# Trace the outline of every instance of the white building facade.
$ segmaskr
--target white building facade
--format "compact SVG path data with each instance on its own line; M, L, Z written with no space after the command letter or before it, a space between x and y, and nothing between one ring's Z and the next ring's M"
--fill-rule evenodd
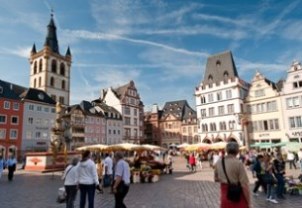
M22 151L47 151L51 140L51 136L52 128L54 127L56 114L55 109L55 101L50 98L45 92L38 90L29 88L30 89L23 93L21 96L24 103L23 119L22 146Z
M139 93L138 92L133 81L130 81L129 83L123 86L116 88L117 89L109 88L102 92L101 98L100 98L102 102L106 103L106 105L113 107L122 115L123 120L123 124L122 139L126 142L131 142L140 143L143 138L143 117L142 111L143 105L140 99Z
M249 126L248 125L249 138L251 142L256 143L275 143L284 142L286 138L285 135L285 131L283 115L282 110L284 108L281 102L281 98L280 93L282 86L275 83L267 79L261 74L257 72L252 80L250 90L245 102L246 106L247 114Z
M285 133L283 137L292 142L298 142L302 143L302 68L301 63L295 61L287 72L287 77L284 83L283 82L282 97L283 113L284 117Z
M227 51L222 53L211 56L208 58L204 77L199 86L195 88L196 105L198 124L198 133L202 143L203 142L210 143L222 141L235 141L241 145L245 144L246 135L244 132L244 125L242 124L244 100L247 94L249 88L249 84L239 78L231 52Z

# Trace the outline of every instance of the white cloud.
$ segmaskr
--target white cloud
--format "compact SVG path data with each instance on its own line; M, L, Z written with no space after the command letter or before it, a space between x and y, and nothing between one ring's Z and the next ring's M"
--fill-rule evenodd
M0 52L1 54L12 55L24 58L28 58L30 54L31 48L32 47L19 47L15 49L1 48L0 47Z

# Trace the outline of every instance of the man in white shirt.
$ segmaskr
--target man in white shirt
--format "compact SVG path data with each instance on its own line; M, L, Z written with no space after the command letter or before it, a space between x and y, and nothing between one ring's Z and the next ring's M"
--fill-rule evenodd
M300 164L300 169L302 173L302 149L300 149L297 154L298 154L298 156Z
M287 155L287 161L289 162L290 168L291 170L292 168L293 165L296 170L295 157L293 153L294 152L289 151Z
M107 152L105 155L104 166L103 179L104 179L103 183L104 187L108 187L111 186L112 182L112 177L113 179L112 173L113 175L113 161L109 154Z
M114 179L113 192L115 195L115 208L126 208L126 206L123 201L129 190L130 180L130 170L129 165L123 158L123 153L119 152L116 152L115 155L116 164L115 167L115 175Z

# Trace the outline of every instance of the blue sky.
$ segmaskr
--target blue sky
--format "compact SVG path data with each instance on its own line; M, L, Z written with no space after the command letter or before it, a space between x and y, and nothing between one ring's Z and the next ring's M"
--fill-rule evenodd
M245 0L212 1L168 0L92 0L88 1L78 0L44 0L0 0L0 79L8 81L25 86L29 86L29 52L33 43L36 43L37 50L41 50L46 36L46 28L50 18L50 8L54 9L54 16L57 27L59 43L61 53L65 54L68 45L70 45L73 57L71 83L71 104L84 100L98 99L100 90L104 88L120 86L134 80L147 111L153 103L157 103L161 106L168 101L187 99L194 109L195 101L194 90L199 84L203 77L206 60L209 55L228 50L232 51L239 74L245 81L250 81L257 70L273 81L277 81L282 78L286 78L286 72L293 60L301 61L302 57L301 45L302 41L302 5L301 1Z

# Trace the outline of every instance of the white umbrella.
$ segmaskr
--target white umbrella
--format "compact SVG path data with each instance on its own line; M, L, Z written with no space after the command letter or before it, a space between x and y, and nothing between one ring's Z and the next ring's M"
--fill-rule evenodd
M79 151L88 150L105 150L109 147L106 145L100 144L96 144L94 145L90 145L84 146L77 148L75 149Z

